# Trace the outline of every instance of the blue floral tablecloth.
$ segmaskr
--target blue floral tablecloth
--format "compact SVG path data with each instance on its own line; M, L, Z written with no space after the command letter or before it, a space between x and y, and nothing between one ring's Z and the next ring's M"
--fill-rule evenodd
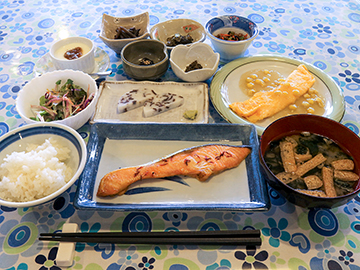
M65 222L76 222L82 232L106 230L143 231L244 229L249 228L260 229L264 238L262 246L254 249L176 245L164 246L145 246L102 244L77 244L74 262L70 269L144 270L151 269L191 270L200 269L212 270L238 269L360 269L360 196L340 208L306 210L290 204L274 190L269 189L272 206L268 212L260 213L216 212L100 212L74 210L73 203L76 185L52 202L38 207L17 209L0 206L0 268L14 270L37 269L60 269L56 264L58 245L37 241L38 233L59 230ZM360 3L354 0L276 0L272 1L250 0L141 0L0 0L0 136L14 128L24 124L15 109L15 98L24 85L34 76L33 72L39 60L47 54L51 44L66 32L71 35L86 36L109 55L112 74L107 80L121 80L130 79L124 73L120 59L99 40L101 17L104 12L114 16L130 16L148 11L150 15L150 25L173 18L192 18L203 24L213 16L225 14L239 14L254 20L260 28L260 33L246 55L265 54L278 54L302 60L312 64L331 76L341 88L345 97L346 111L342 123L358 134L360 133ZM211 122L225 121L210 107ZM161 80L179 81L170 69ZM89 128L87 124L78 131L87 139Z

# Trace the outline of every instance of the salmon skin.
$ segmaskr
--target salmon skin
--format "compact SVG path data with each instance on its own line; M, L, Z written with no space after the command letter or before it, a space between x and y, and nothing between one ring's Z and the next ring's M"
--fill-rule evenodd
M123 168L113 171L107 174L102 178L97 192L97 196L102 197L120 195L124 194L127 190L129 186L139 180L168 177L178 175L182 175L196 178L200 181L205 181L212 175L222 172L222 171L236 167L250 154L252 148L245 146L233 146L221 144L209 144L185 149L176 152L168 156L140 166Z

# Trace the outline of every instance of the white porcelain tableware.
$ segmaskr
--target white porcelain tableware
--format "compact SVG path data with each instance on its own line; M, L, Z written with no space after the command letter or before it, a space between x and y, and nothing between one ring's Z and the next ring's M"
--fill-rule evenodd
M102 81L99 87L100 94L96 106L96 110L89 123L148 123L152 122L157 123L207 123L208 121L208 108L209 104L208 99L208 85L205 83L193 83L168 81L164 82L142 81L123 81ZM142 112L144 107L139 107L123 113L117 113L117 107L120 97L135 89L150 89L158 94L171 93L182 96L185 102L181 106L151 117L144 117ZM185 113L196 112L195 120L184 117Z
M286 77L301 64L305 65L315 78L315 82L313 88L317 90L319 94L324 100L324 113L320 115L336 121L341 121L345 110L345 102L341 89L335 81L328 75L318 68L306 62L291 58L278 55L269 55L257 55L249 57L240 58L228 63L219 70L213 78L210 87L210 98L215 108L224 119L231 123L250 124L250 122L234 113L229 107L231 103L250 99L244 90L240 88L240 80L243 74L250 71L264 69L276 71ZM266 127L279 118L285 116L282 111L272 116L254 124L260 136Z
M209 38L216 52L220 52L220 61L228 62L240 57L244 56L248 48L257 36L259 32L257 25L249 19L241 16L233 15L224 15L222 16L214 17L207 22L205 26L206 33ZM248 35L248 38L243 40L237 41L224 40L216 36L219 34L227 34L230 30L237 34L242 33L240 34Z
M86 73L90 73L94 70L95 64L95 54L94 56L95 46L93 41L87 38L83 37L69 37L55 42L51 47L49 53L53 63L56 69L60 70L69 69L78 70L82 71ZM74 50L77 48L82 48L82 55L78 56L75 52L70 54L75 55L73 59L69 59L65 58L64 54L70 50Z
M95 60L95 65L93 71L91 71L90 75L91 77L93 73L103 72L107 71L110 66L110 60L109 56L104 50L99 48L100 47L96 47L94 52ZM39 76L44 73L57 70L50 56L50 53L47 53L41 57L35 64L33 72L34 77L35 76Z
M176 76L184 81L191 82L197 82L204 81L210 78L216 71L219 63L220 57L219 53L215 53L212 48L208 44L202 43L196 43L190 46L179 45L174 48L171 52L170 57L170 61L171 67ZM186 72L186 68L195 61L202 66L200 67L202 68L193 70Z
M84 72L72 70L59 70L50 72L34 78L28 83L27 83L19 93L16 99L16 110L24 121L29 124L39 122L31 119L29 117L36 117L30 105L39 105L40 101L39 100L47 91L54 89L55 83L59 80L61 80L60 87L69 79L73 80L74 84L81 87L90 94L94 93L93 99L87 107L78 113L61 120L52 121L72 127L74 129L78 129L84 125L94 113L97 100L99 95L98 88L94 79Z
M202 24L194 20L190 19L186 19L180 18L182 19L174 19L161 22L153 26L150 30L150 35L152 39L158 40L163 42L166 44L167 39L172 37L173 35L178 34L185 36L189 34L193 39L192 44L202 42L205 40L206 36L205 30ZM176 46L167 46L168 51L170 51Z
M72 176L70 180L61 187L52 193L44 197L33 200L21 202L17 202L3 199L0 198L0 205L16 208L30 207L46 203L51 201L71 187L79 177L84 168L87 157L86 144L80 134L71 128L67 126L56 123L34 123L36 124L25 125L10 131L1 137L0 142L0 163L3 164L5 157L15 152L24 152L29 144L44 144L45 139L54 138L59 143L70 150L69 157L63 161L72 171Z

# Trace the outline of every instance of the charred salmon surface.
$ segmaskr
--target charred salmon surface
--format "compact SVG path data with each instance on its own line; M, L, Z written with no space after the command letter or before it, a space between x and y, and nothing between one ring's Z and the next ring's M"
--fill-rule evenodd
M118 169L108 173L101 179L97 193L97 196L102 197L121 195L125 193L130 185L140 180L169 177L177 175L181 175L196 178L200 181L205 181L211 176L219 173L225 170L237 167L251 152L251 148L244 146L234 146L219 144L206 145L190 148L179 151L164 158L143 165Z

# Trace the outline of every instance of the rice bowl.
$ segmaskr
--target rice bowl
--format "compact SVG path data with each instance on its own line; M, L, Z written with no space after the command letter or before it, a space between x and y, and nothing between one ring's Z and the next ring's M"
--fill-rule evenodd
M42 198L47 196L63 186L71 179L74 171L65 163L70 157L70 149L62 145L55 138L51 137L45 140L41 145L31 143L26 147L26 151L14 152L4 158L4 162L0 164L0 198L8 201L19 202L25 202Z
M42 204L55 198L71 187L81 174L86 162L86 144L80 135L74 130L64 125L53 123L36 123L18 128L8 133L1 137L0 146L0 172L1 176L0 181L0 205L4 205L10 207L27 207ZM7 169L7 175L12 179L7 179L3 176ZM20 168L24 173L19 173Z

